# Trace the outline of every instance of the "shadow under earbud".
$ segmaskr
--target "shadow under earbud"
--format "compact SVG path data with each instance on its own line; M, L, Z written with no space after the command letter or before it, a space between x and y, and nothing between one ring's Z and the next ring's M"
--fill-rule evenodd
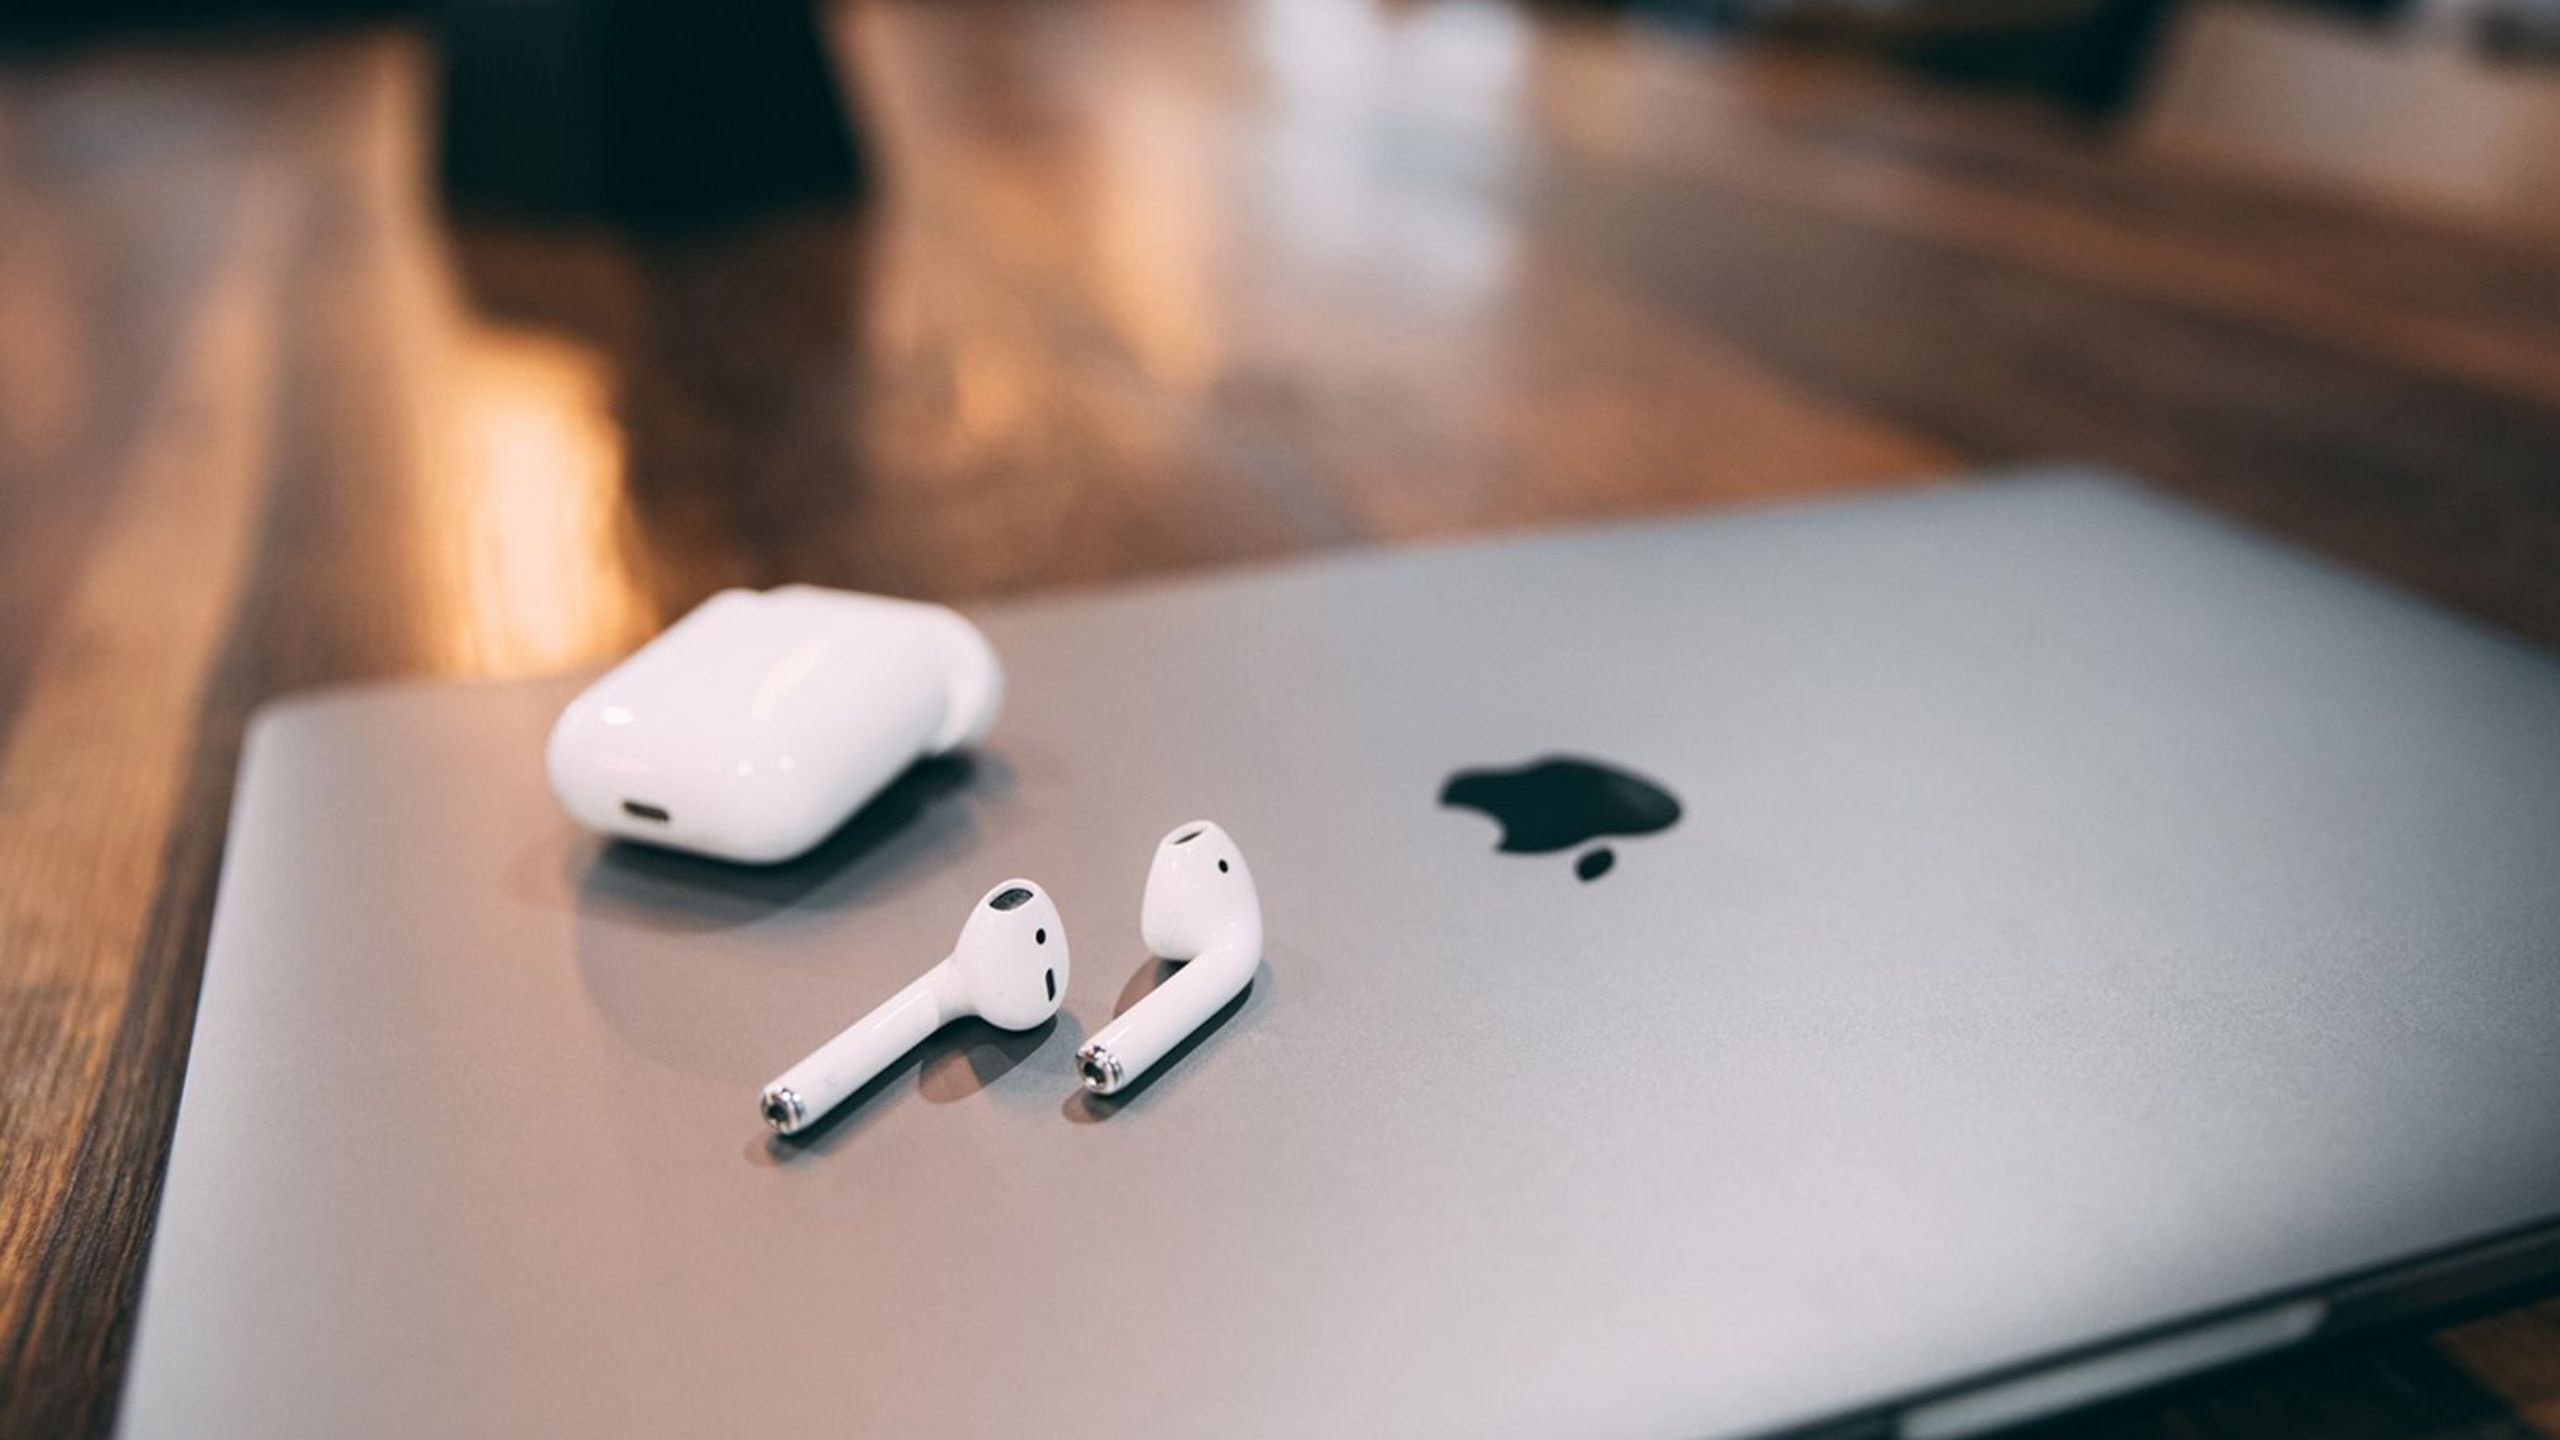
M1253 981L1189 1034L1153 1066L1114 1095L1102 1096L1081 1088L1068 1098L1061 1111L1071 1123L1090 1124L1109 1120L1151 1090L1162 1077L1179 1066L1197 1048L1221 1031L1265 982L1265 969L1257 967ZM1179 969L1178 963L1154 957L1134 974L1114 1003L1114 1018L1126 1013Z
M1115 1019L1125 1014L1147 995L1179 971L1180 963L1158 957L1152 957L1134 972L1114 1001L1112 1014Z
M917 1089L926 1100L939 1104L955 1103L985 1090L1046 1045L1062 1027L1062 1013L1028 1030L1010 1031L973 1017L957 1021L924 1047L934 1050L923 1066ZM1081 1031L1067 1020L1069 1045L1081 1044Z

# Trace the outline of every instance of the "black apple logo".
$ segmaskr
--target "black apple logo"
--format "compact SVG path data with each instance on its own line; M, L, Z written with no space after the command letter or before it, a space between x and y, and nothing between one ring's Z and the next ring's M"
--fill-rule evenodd
M1498 850L1511 853L1542 854L1568 849L1600 836L1638 836L1662 831L1677 822L1682 812L1678 800L1665 788L1640 776L1594 761L1556 754L1511 769L1489 768L1462 770L1451 776L1440 793L1440 804L1480 810L1504 827ZM1594 847L1576 859L1576 874L1587 883L1610 871L1616 857L1606 845Z

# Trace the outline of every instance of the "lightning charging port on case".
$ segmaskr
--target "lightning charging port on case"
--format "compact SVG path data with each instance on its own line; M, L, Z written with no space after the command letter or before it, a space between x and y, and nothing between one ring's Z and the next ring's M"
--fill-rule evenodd
M665 808L639 801L626 799L622 804L623 812L635 818L653 823L664 824L669 822L670 814Z

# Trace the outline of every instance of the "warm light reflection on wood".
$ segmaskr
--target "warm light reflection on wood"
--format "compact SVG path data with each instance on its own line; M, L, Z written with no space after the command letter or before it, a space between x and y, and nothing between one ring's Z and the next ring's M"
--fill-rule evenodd
M632 646L656 628L659 616L632 559L640 550L625 490L625 441L616 417L613 367L597 352L563 337L493 326L477 312L461 280L433 201L419 129L428 107L426 56L412 45L375 46L368 57L380 77L345 138L356 182L385 221L369 262L361 329L375 338L367 360L392 399L386 420L406 554L372 583L400 588L419 667L446 673L497 677L536 673L602 660Z
M953 346L952 373L952 427L961 437L1005 437L1015 434L1030 419L1030 396L1017 354L1002 344L963 341Z
M96 357L77 343L82 334L79 293L70 286L47 282L51 276L78 271L77 241L38 207L26 206L33 214L12 213L0 229L0 311L0 419L0 472L32 473L58 462L81 437L83 422L98 411ZM0 171L0 194L10 193L14 177Z
M1229 288L1218 269L1223 255L1218 221L1225 209L1212 137L1185 122L1189 107L1136 87L1103 113L1103 148L1094 218L1100 297L1149 380L1168 389L1196 392L1215 380L1221 361L1217 296Z
M441 473L428 477L425 535L444 547L454 584L445 620L456 668L491 674L537 672L591 659L648 631L653 609L629 567L629 519L624 497L625 442L611 410L610 374L599 357L566 342L533 335L479 330L464 337L455 360L451 443Z

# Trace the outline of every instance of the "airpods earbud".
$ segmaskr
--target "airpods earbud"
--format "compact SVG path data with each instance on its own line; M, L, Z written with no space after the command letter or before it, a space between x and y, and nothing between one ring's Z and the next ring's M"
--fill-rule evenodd
M1155 955L1183 963L1182 968L1096 1034L1078 1051L1084 1086L1095 1094L1111 1095L1133 1082L1248 987L1261 962L1264 932L1258 891L1240 850L1224 830L1212 822L1198 821L1176 828L1156 848L1142 902L1141 927L1145 943Z
M765 1119L778 1133L793 1134L843 1101L919 1043L953 1020L973 1015L1006 1030L1030 1030L1057 1014L1068 982L1070 957L1066 934L1054 902L1035 882L1016 878L995 886L974 908L950 954L914 982L763 1088L760 1108Z

